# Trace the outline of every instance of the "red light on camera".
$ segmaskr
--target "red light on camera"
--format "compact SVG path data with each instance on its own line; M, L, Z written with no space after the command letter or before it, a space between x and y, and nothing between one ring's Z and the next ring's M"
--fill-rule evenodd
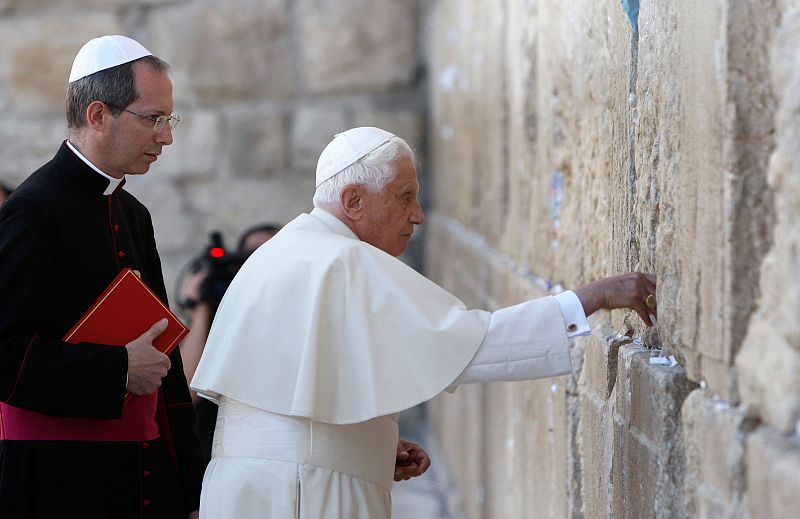
M225 251L223 248L219 247L214 247L210 249L210 253L211 257L216 258L221 258L225 255Z

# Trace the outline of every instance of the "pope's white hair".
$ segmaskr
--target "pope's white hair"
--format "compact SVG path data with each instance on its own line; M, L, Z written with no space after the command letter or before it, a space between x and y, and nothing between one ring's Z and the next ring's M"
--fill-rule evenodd
M322 208L339 206L340 202L340 193L345 186L352 185L362 185L367 187L372 193L379 193L396 175L395 162L406 156L415 161L415 154L411 147L401 138L396 136L324 182L317 187L313 199L313 206Z

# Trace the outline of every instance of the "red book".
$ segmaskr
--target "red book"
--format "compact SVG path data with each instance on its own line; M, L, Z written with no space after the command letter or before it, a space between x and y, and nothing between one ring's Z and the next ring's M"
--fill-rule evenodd
M75 344L86 342L119 346L123 346L140 336L154 324L163 318L167 318L169 322L166 330L153 342L153 346L164 353L170 354L189 330L142 280L129 268L125 268L115 278L87 311L63 338L65 342Z
M187 328L131 269L127 268L120 272L89 309L63 338L65 342L75 344L86 342L118 346L123 346L140 336L161 319L167 318L169 322L167 329L152 343L155 347L166 354L170 353L188 332ZM126 392L125 399L126 405L121 418L115 420L54 417L0 403L0 439L79 441L142 441L162 434L153 419L157 398L156 393L134 397Z

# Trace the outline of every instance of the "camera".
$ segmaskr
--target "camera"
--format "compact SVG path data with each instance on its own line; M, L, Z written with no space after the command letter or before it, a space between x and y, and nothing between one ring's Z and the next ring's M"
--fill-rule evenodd
M202 253L190 261L185 270L188 275L193 275L202 271L207 272L199 287L199 299L178 299L181 308L190 309L202 302L208 304L212 311L212 315L215 314L227 289L230 285L234 277L247 258L246 254L235 252L229 252L225 247L222 235L219 231L212 231L209 237L209 243ZM182 278L179 285L182 285Z

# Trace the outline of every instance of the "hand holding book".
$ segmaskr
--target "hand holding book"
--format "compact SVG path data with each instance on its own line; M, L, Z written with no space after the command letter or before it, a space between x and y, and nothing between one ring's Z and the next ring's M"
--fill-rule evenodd
M87 342L126 347L128 356L128 376L127 391L136 395L152 394L161 384L161 380L166 374L171 365L168 356L186 334L188 330L160 299L139 277L135 271L125 267L119 274L64 337L65 342L76 344Z
M166 318L157 322L146 332L125 346L128 351L128 382L126 388L131 393L140 395L153 393L161 384L161 379L165 377L170 367L169 357L154 347L152 342L167 329L168 322Z

